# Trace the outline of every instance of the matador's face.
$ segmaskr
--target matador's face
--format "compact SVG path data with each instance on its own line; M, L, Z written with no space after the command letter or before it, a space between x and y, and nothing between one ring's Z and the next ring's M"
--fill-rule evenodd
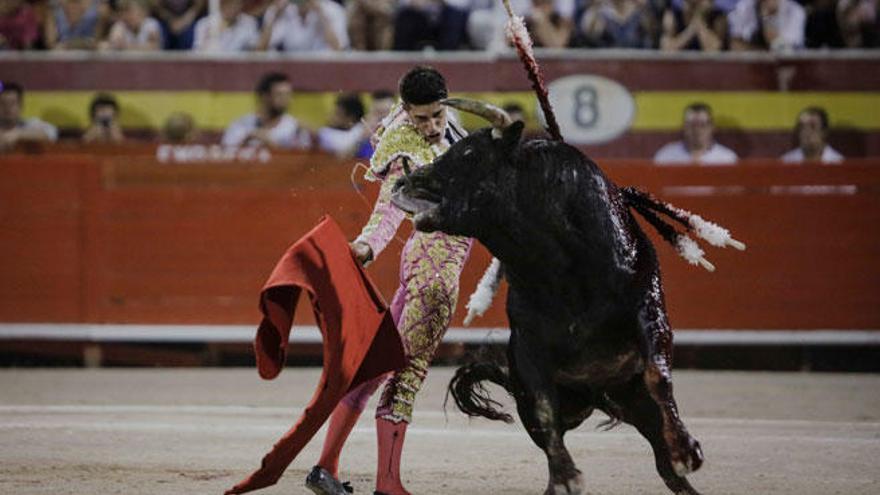
M407 113L411 121L421 136L427 140L430 144L439 144L443 140L447 122L447 108L439 101L421 105L404 104L404 109Z

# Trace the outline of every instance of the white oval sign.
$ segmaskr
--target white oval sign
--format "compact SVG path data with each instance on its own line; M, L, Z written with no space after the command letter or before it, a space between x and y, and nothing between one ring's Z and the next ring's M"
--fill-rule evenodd
M615 81L603 77L591 75L573 75L554 80L548 87L550 100L564 140L572 144L593 144L607 142L628 131L635 116L635 103L632 96L625 87ZM543 114L538 107L538 118L543 121Z

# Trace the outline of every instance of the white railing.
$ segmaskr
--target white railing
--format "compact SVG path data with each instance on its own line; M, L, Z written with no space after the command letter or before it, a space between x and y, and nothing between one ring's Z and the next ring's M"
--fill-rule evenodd
M25 340L72 341L98 343L104 342L147 343L252 343L256 330L256 325L153 325L131 324L76 324L0 323L0 340ZM684 329L675 331L675 344L682 346L880 346L880 330L740 330ZM444 337L444 343L485 344L504 344L508 340L509 330L505 328L451 328ZM316 326L295 326L291 333L291 343L321 343L321 335Z

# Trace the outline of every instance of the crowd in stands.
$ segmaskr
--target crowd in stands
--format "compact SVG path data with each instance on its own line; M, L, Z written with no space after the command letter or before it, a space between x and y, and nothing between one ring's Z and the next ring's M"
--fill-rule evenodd
M220 0L218 15L208 16L208 0L3 0L0 4L0 49L23 50L188 50L218 52L265 51L296 52L354 50L498 50L504 48L506 15L500 0ZM805 48L874 48L880 46L879 0L510 0L514 11L524 18L536 46L552 48L616 48L713 51L762 50L787 51Z
M393 111L395 95L385 90L371 93L369 111L358 93L342 93L336 99L334 108L325 125L316 130L307 129L289 111L293 91L290 79L283 73L271 72L262 76L255 89L255 111L233 121L225 130L219 143L224 150L248 150L318 151L331 154L341 159L352 158L370 159L373 151L373 135L383 119ZM715 140L713 112L710 106L701 102L693 102L684 109L680 140L663 145L654 156L654 162L659 166L693 164L711 166L736 164L739 158L735 152ZM39 118L23 118L24 88L16 82L0 82L0 153L15 151L27 146L49 144L58 140L58 129ZM843 162L844 157L828 144L830 122L827 110L812 106L802 110L797 117L793 131L797 146L780 157L783 162L796 163L808 161L830 164ZM79 139L86 144L120 144L126 141L119 119L120 106L112 94L102 92L95 95L89 107L89 124ZM167 117L161 129L160 142L169 145L202 145L194 118L186 113L174 112ZM503 106L514 121L526 121L524 109L517 103L510 103Z

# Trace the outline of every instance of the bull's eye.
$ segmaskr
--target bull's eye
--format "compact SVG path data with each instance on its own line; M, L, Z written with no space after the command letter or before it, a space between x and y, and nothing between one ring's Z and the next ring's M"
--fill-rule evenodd
M465 157L469 155L473 152L473 150L472 148L468 148L463 152L463 156L465 156Z

